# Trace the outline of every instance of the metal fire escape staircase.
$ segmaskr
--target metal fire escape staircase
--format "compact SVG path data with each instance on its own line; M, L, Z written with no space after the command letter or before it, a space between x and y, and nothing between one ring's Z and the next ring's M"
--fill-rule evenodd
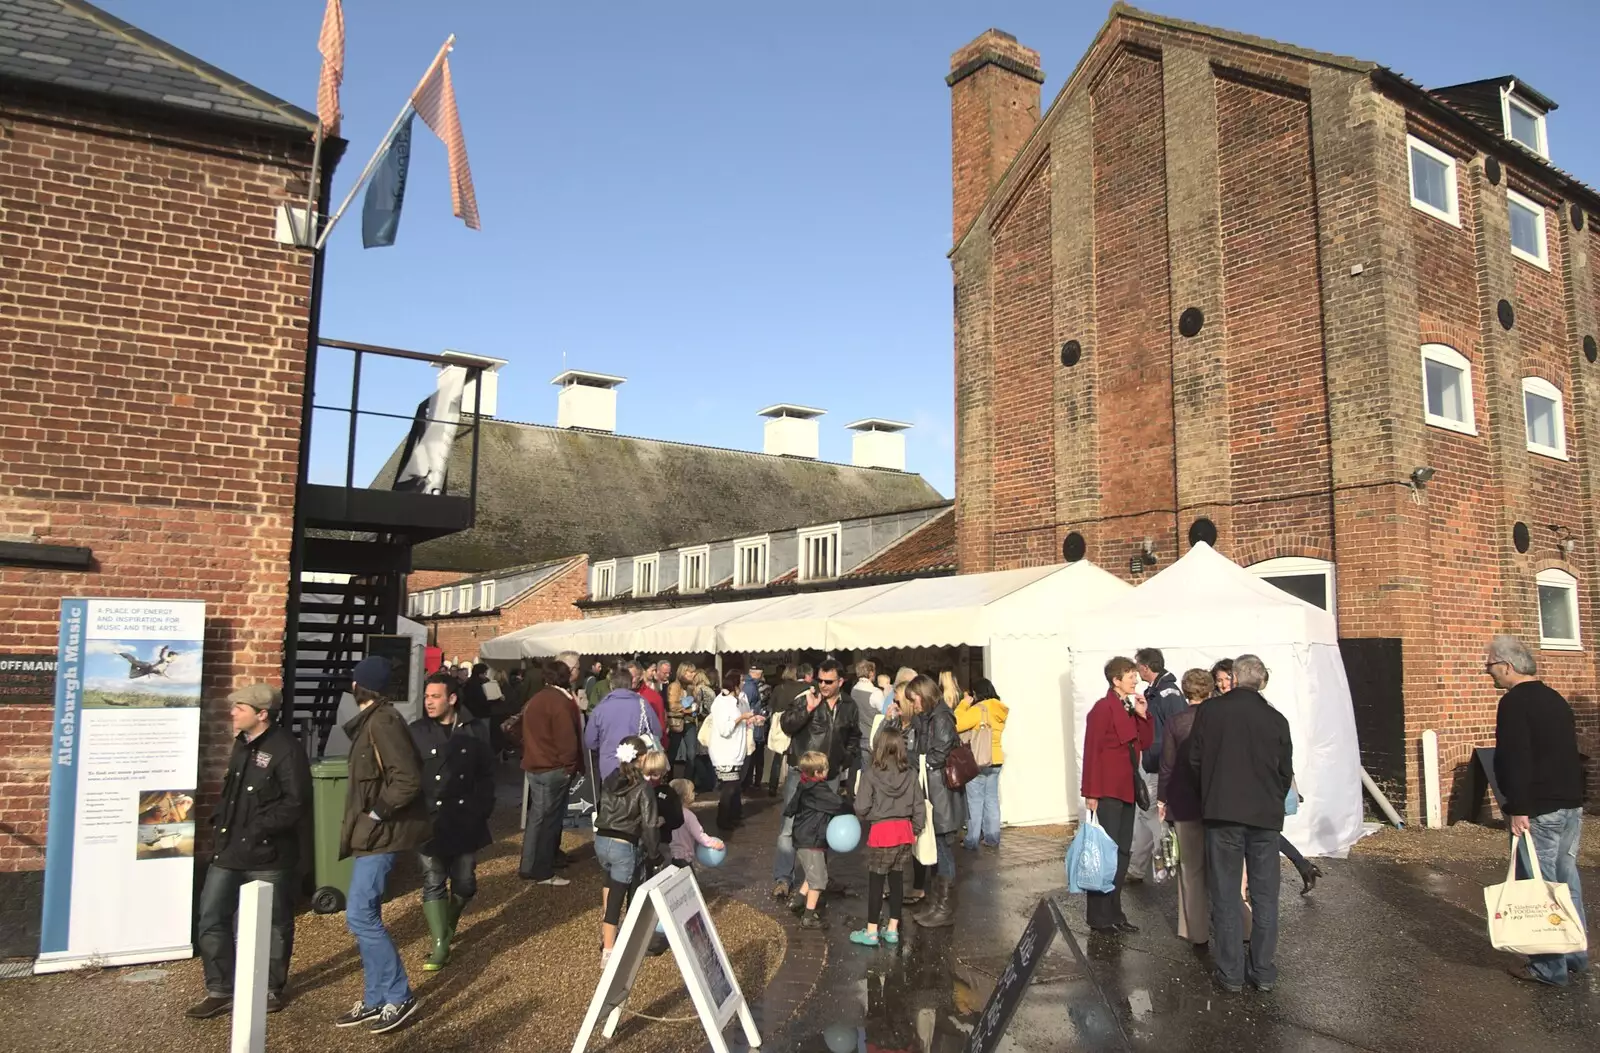
M393 636L399 628L413 545L472 527L475 518L479 435L478 395L485 366L461 355L444 356L324 339L317 346L353 353L347 404L323 405L313 394L311 410L349 417L343 483L310 482L314 469L304 457L299 487L286 628L284 674L286 719L314 757L324 753L355 664L368 653L374 636ZM373 487L358 486L355 481L359 428L362 418L403 420L420 429L432 419L360 408L363 370L374 356L382 363L403 360L466 369L473 405L463 406L453 448L470 441L470 478L448 480L444 493L427 494L379 488L392 480L379 479ZM307 414L302 440L311 448L311 414ZM308 375L316 381L317 356L308 363Z

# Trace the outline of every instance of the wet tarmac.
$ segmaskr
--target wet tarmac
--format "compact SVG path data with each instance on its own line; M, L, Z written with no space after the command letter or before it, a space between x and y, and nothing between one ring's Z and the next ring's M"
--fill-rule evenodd
M1055 896L1090 967L1087 975L1065 940L1056 940L1023 997L999 1050L1021 1053L1067 1050L1260 1051L1591 1051L1600 1049L1600 984L1592 974L1561 990L1514 981L1504 970L1518 960L1490 948L1482 913L1482 886L1503 880L1504 869L1476 864L1402 865L1369 860L1319 860L1326 876L1309 897L1298 896L1299 879L1285 863L1276 990L1230 995L1213 984L1209 959L1176 937L1176 888L1170 883L1133 886L1124 895L1125 910L1141 932L1110 939L1087 931L1082 897L1065 894L1064 844L1007 830L999 852L958 850L958 908L955 927L922 932L908 921L900 948L866 949L848 943L848 933L863 922L864 871L860 852L831 859L832 879L851 890L828 905L826 933L805 933L767 896L777 811L762 799L748 801L749 822L730 839L730 864L701 873L702 884L762 905L787 926L791 956L815 958L808 992L783 1021L761 1020L764 1049L805 1053L866 1053L871 1050L946 1053L964 1049L974 1023L1040 898ZM1600 918L1600 870L1584 870L1588 916Z

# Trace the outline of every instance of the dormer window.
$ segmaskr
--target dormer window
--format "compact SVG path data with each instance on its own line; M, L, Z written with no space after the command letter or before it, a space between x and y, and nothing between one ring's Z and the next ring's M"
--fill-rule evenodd
M1516 95L1513 84L1502 90L1502 104L1505 135L1539 156L1548 158L1545 117L1545 112Z

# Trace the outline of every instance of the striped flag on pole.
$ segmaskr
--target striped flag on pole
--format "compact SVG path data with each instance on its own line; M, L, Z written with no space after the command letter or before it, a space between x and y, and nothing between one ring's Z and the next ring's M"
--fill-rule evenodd
M323 61L321 69L317 101L318 117L326 135L333 136L338 134L341 117L339 91L343 76L345 34L341 0L328 0L318 45Z
M475 230L482 229L462 130L454 94L448 58L436 64L412 96L412 103L417 113L446 146L450 171L453 214L463 220L468 228Z

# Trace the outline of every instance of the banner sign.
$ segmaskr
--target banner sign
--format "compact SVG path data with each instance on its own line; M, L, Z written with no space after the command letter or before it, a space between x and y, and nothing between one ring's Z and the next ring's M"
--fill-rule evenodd
M57 660L54 654L0 654L0 704L52 705L54 701Z
M203 644L205 605L194 601L70 598L62 600L40 953L36 973L190 957Z
M691 868L669 866L637 887L574 1045L572 1053L583 1053L603 1016L602 1035L612 1038L639 968L647 954L651 939L658 927L666 938L713 1053L730 1053L722 1030L737 1016L748 1047L760 1047L761 1037L739 986Z

